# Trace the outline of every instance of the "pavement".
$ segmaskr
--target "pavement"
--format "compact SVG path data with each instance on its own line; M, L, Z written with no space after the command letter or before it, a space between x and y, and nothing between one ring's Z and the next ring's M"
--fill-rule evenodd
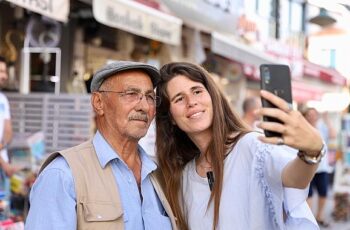
M334 207L334 202L333 193L330 189L330 193L328 195L328 199L326 205L325 216L325 220L330 223L330 226L326 228L321 227L320 229L323 230L350 230L350 215L349 218L347 221L334 221L333 217L332 219L332 214ZM317 194L316 193L313 201L313 203L314 205L312 209L314 212L315 214L316 210L316 205L317 201L315 199L317 196Z

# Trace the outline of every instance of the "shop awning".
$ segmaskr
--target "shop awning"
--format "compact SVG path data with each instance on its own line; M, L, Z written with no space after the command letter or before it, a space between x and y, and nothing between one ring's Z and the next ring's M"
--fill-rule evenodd
M243 64L254 67L254 69L259 67L259 65L264 64L276 64L280 62L278 60L263 52L254 48L237 41L233 36L225 35L217 32L213 32L211 40L211 47L213 52L229 59L234 60Z
M33 1L13 0L5 0L7 1L27 9L45 16L62 22L67 22L70 7L69 6L69 0L61 0L39 1Z
M240 0L210 1L208 0L160 0L168 9L184 21L188 25L199 30L208 32L215 31L234 34L238 31L236 26L240 15L240 10L244 8L244 2Z
M97 21L108 26L127 31L134 34L173 45L179 45L181 37L182 20L170 15L160 12L160 11L131 0L93 0L93 15Z
M294 81L292 81L292 92L293 100L294 100L301 103L306 102L311 100L315 100L317 101L321 100L323 95L325 92L321 89L302 82Z
M304 60L304 76L306 77L310 77L319 79L323 81L337 85L345 86L347 83L347 79L337 71L331 68L324 67L310 62L306 60Z

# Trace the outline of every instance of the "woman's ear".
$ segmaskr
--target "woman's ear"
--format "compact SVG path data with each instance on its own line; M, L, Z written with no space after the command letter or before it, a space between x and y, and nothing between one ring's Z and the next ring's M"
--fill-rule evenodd
M103 107L103 102L101 93L95 92L92 93L91 102L92 106L94 110L97 115L102 115L104 114Z

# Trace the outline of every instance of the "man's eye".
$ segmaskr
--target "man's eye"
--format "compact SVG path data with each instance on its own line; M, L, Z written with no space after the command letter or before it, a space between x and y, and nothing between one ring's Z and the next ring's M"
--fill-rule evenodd
M138 92L125 92L125 95L129 97L133 97L138 96Z
M152 100L156 99L155 98L155 96L153 95L145 95L147 99Z

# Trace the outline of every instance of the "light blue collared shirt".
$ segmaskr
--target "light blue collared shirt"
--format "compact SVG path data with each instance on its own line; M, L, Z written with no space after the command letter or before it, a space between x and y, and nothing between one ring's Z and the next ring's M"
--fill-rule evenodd
M151 160L139 145L140 156L142 164L141 173L141 187L142 201L141 199L137 184L134 176L132 172L119 156L106 141L98 131L93 138L93 145L96 151L101 167L105 167L110 162L117 183L124 212L123 216L124 220L125 229L135 230L172 229L170 221L154 189L150 179L150 173L157 168L156 164ZM25 229L32 230L45 230L49 229L53 230L60 229L71 230L76 229L76 197L72 173L67 163L63 157L58 157L48 165L39 176L33 186L30 193L30 210L25 225Z

